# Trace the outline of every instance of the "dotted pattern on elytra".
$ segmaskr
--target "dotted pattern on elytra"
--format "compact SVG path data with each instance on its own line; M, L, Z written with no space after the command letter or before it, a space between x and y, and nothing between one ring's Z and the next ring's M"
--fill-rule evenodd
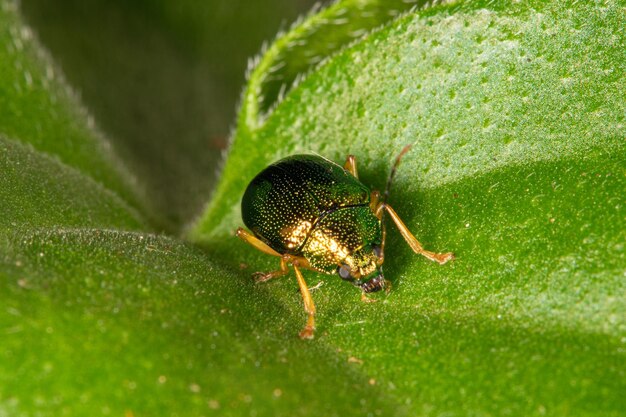
M299 254L299 250L317 220L325 212L341 207L363 204L369 204L369 189L338 165L319 156L313 155L295 155L279 161L269 166L255 177L247 188L242 201L242 217L246 226L258 237L279 253Z
M382 233L381 224L367 205L340 209L327 214L318 222L302 250L302 254L311 264L315 268L330 273L334 273L338 265L344 263L352 268L363 267L371 262L375 262L376 257L373 253L372 246L382 244ZM354 253L363 248L364 253Z

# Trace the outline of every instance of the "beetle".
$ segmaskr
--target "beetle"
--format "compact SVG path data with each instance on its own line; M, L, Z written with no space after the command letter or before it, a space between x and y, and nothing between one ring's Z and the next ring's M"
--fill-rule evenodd
M435 253L424 249L393 209L386 202L391 182L401 158L410 149L408 144L397 157L388 178L384 196L376 190L372 191L358 179L356 157L349 154L343 167L319 155L293 155L271 164L257 175L250 183L244 193L241 204L242 220L251 233L240 227L236 233L238 237L262 252L280 259L280 269L266 273L254 273L257 283L288 274L290 264L295 272L308 318L300 337L307 340L314 337L316 308L300 269L306 269L327 274L334 274L360 288L362 292L361 299L368 301L366 294L389 288L383 274L385 231L383 220L384 212L389 215L408 244L415 253L442 264L454 258L453 253Z

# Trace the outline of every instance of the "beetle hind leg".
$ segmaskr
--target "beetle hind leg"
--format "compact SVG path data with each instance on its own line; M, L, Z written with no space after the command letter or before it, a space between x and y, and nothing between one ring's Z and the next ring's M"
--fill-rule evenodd
M443 264L455 258L454 254L450 252L446 253L437 253L424 249L422 245L413 235L394 210L388 204L381 203L376 212L382 212L383 209L387 211L391 218L398 228L398 229L405 240L414 252L423 256L432 261L438 262L439 264Z
M357 168L356 157L353 155L348 155L346 159L346 161L343 167L354 176L354 177L358 179L358 173Z
M281 257L282 255L270 247L265 243L244 229L239 227L236 232L236 236L243 240L245 242L249 244L262 252L267 254L273 256Z

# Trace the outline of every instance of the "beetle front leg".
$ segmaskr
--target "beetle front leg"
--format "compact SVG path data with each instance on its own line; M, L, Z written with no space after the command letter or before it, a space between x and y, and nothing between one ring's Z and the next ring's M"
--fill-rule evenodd
M394 210L389 206L381 202L380 205L375 212L382 212L383 209L386 210L398 228L402 236L414 252L423 256L430 260L443 264L455 258L454 253L435 253L424 249L422 245L413 235Z
M361 295L361 302L367 303L368 304L377 302L379 300L375 299L369 298L366 292L362 292Z
M302 274L300 270L296 264L293 264L294 269L296 274L300 290L303 300L304 304L304 308L308 315L307 322L303 330L299 334L300 338L305 339L311 339L314 337L315 323L314 317L316 312L315 306L309 290Z

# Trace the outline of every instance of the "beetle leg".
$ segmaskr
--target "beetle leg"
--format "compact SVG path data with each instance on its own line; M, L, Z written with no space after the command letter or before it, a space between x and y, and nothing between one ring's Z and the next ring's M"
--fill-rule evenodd
M309 290L299 267L313 269L305 258L287 254L282 255L271 248L259 239L242 228L238 228L236 235L247 243L264 253L274 256L280 257L280 270L275 271L268 273L255 273L257 282L263 282L275 277L285 275L288 271L288 263L292 264L296 274L300 290L304 303L304 308L308 315L307 323L304 328L300 333L301 339L311 339L314 337L315 323L314 316L316 311L314 303Z
M365 303L374 303L378 301L377 299L373 299L368 297L367 294L363 291L361 294L361 301Z
M312 339L314 336L315 325L314 316L316 311L314 303L306 283L302 274L294 262L293 266L297 277L297 278L304 304L304 308L308 315L307 322L303 330L299 333L300 338L305 339Z
M244 241L262 252L267 254L273 256L281 257L282 255L270 247L262 241L244 229L240 227L236 232L236 236L240 238Z
M238 228L236 235L244 241L262 252L272 256L276 256L280 257L280 269L278 270L267 273L260 272L256 272L252 275L257 283L264 282L277 277L287 274L289 271L286 263L290 260L286 255L281 255L259 239L242 228Z
M379 208L380 204L380 192L375 190L371 192L370 197L370 208L375 215L380 221L382 218L382 209Z
M255 272L253 275L256 283L260 283L265 282L271 279L282 276L288 273L289 271L287 264L284 257L281 257L280 262L280 269L278 270L266 273L260 272Z
M305 258L291 255L289 254L281 255L280 264L280 269L275 271L267 272L269 273L257 272L253 274L253 275L257 283L265 282L271 279L285 275L289 272L288 266L286 265L296 263L302 268L312 269L309 263Z
M370 195L370 208L379 221L381 221L382 237L381 248L381 252L378 263L380 266L384 261L384 249L386 238L386 229L385 224L382 220L384 210L383 208L384 204L380 201L381 195L379 191L373 190Z
M377 210L378 211L386 210L396 225L405 240L414 252L423 256L430 260L435 261L441 264L444 264L450 260L454 259L454 253L435 253L424 249L421 243L416 239L397 214L391 207L383 203L382 202Z
M381 265L384 263L384 254L386 238L386 227L384 222L381 222L382 236L382 240L380 248L381 248L379 257L378 264Z
M345 169L351 173L354 177L358 179L358 174L356 162L356 157L353 155L348 155L346 161L344 165L344 169Z

